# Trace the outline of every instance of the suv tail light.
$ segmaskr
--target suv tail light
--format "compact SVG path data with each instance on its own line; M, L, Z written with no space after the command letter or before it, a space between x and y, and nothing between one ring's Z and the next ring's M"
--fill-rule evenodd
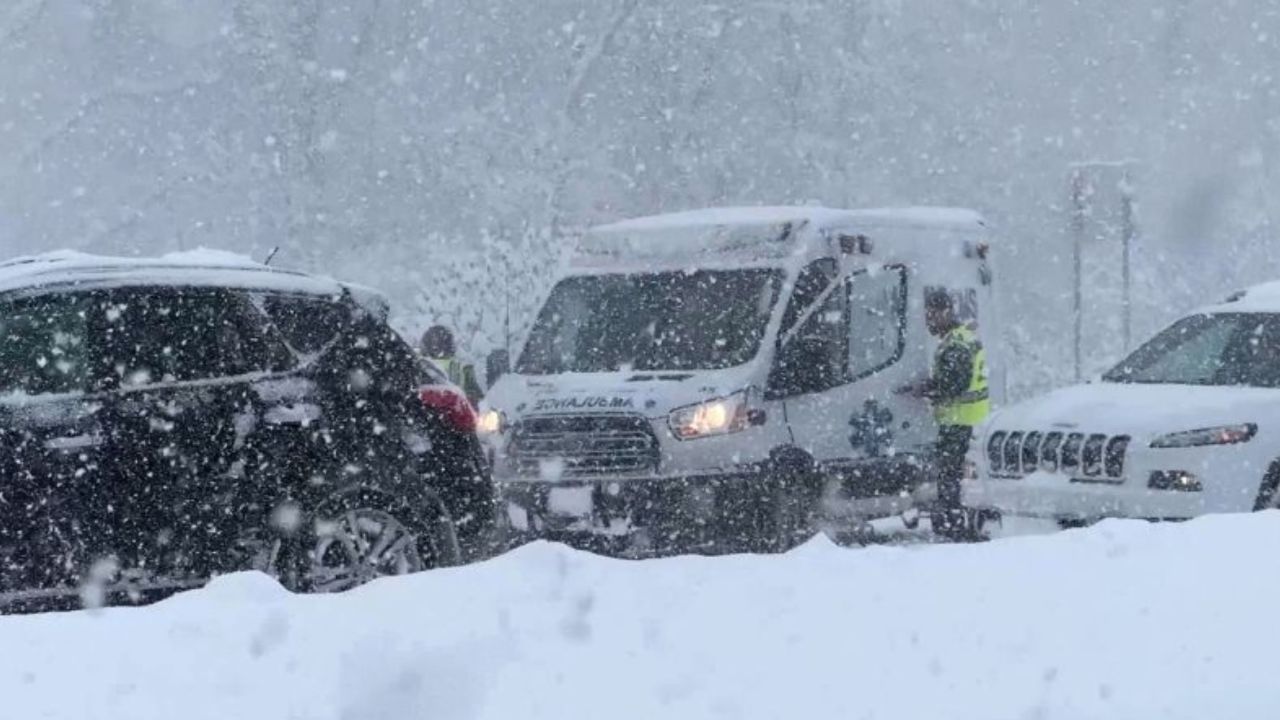
M477 425L477 416L474 409L466 397L458 390L445 386L428 386L419 389L419 398L426 407L439 413L448 425L461 432L475 432Z

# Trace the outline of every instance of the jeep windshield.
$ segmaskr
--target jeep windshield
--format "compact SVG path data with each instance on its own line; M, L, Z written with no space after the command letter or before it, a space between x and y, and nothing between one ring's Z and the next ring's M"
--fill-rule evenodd
M1104 376L1103 380L1120 383L1131 383L1280 387L1280 315L1249 313L1197 314L1180 320L1153 338Z
M577 276L564 279L555 286L536 321L515 370L521 373L539 375L572 372L604 372L624 370L704 370L725 368L743 364L755 356L780 291L782 272L775 269L745 269L737 270Z

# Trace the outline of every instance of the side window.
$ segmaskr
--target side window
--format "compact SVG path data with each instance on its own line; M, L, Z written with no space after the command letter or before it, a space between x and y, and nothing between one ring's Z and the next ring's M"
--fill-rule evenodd
M847 382L847 358L850 338L847 329L847 303L842 293L837 290L830 293L823 305L808 319L795 338L810 347L821 382L816 383L816 389L824 390Z
M103 296L101 314L105 364L121 386L218 378L281 368L286 361L251 321L246 298L228 292L157 289L118 291Z
M804 311L816 300L835 278L838 272L837 262L831 258L824 258L815 261L804 268L798 275L787 307L784 313L778 336L783 337L790 331Z
M849 346L847 310L847 295L837 290L830 293L824 303L811 314L797 332L778 352L769 380L769 394L774 397L785 397L824 391L847 382Z
M336 297L330 298L311 296L269 295L261 299L260 307L293 349L304 354L312 354L318 352L334 339L349 313Z
M88 299L86 295L54 294L0 303L0 394L17 393L32 395L75 392L89 390Z
M256 299L245 291L232 292L226 309L228 314L227 333L236 332L244 363L252 371L268 371L275 372L286 371L296 366L297 359L288 346L279 330L256 306Z
M902 356L905 344L906 304L907 295L905 270L900 267L888 267L875 272L860 273L851 277L848 284L849 304L849 370L852 378L857 379L871 375L897 362Z
M1223 372L1218 373L1215 379L1222 382L1258 387L1275 388L1280 386L1280 319L1275 316L1260 316L1255 321L1244 323L1242 329L1248 331L1245 337L1236 339L1234 351L1228 353L1228 363Z
M384 322L374 315L359 311L345 312L332 344L326 346L316 365L317 377L330 387L342 388L344 398L353 399L362 395L379 396L394 403L402 402L413 389L427 382L426 362L420 359L409 344Z

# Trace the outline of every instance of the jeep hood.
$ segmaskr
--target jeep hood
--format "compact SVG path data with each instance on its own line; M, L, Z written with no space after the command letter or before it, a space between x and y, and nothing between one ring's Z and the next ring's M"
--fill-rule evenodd
M747 387L755 376L749 365L725 370L703 371L639 371L541 376L504 375L486 395L485 406L504 412L510 420L529 415L575 414L609 412L633 413L651 417L665 416L673 409L734 393Z
M1258 421L1270 414L1280 401L1280 390L1242 387L1098 383L1063 388L1042 397L1005 408L991 417L988 428L1005 430L1078 431L1087 433L1128 434L1138 439L1147 439L1167 433L1224 425Z

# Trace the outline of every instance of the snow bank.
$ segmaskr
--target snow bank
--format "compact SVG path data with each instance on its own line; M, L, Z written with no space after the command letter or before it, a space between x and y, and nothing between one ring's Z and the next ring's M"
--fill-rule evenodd
M780 557L681 558L640 562L608 560L546 544L529 546L486 564L383 581L343 596L295 597L259 574L235 575L149 608L0 619L0 716L56 718L522 718L894 718L1272 718L1280 695L1271 660L1280 585L1267 553L1280 545L1280 512L1249 516L1211 517L1176 526L1111 521L1088 530L965 546L840 550L820 540Z

